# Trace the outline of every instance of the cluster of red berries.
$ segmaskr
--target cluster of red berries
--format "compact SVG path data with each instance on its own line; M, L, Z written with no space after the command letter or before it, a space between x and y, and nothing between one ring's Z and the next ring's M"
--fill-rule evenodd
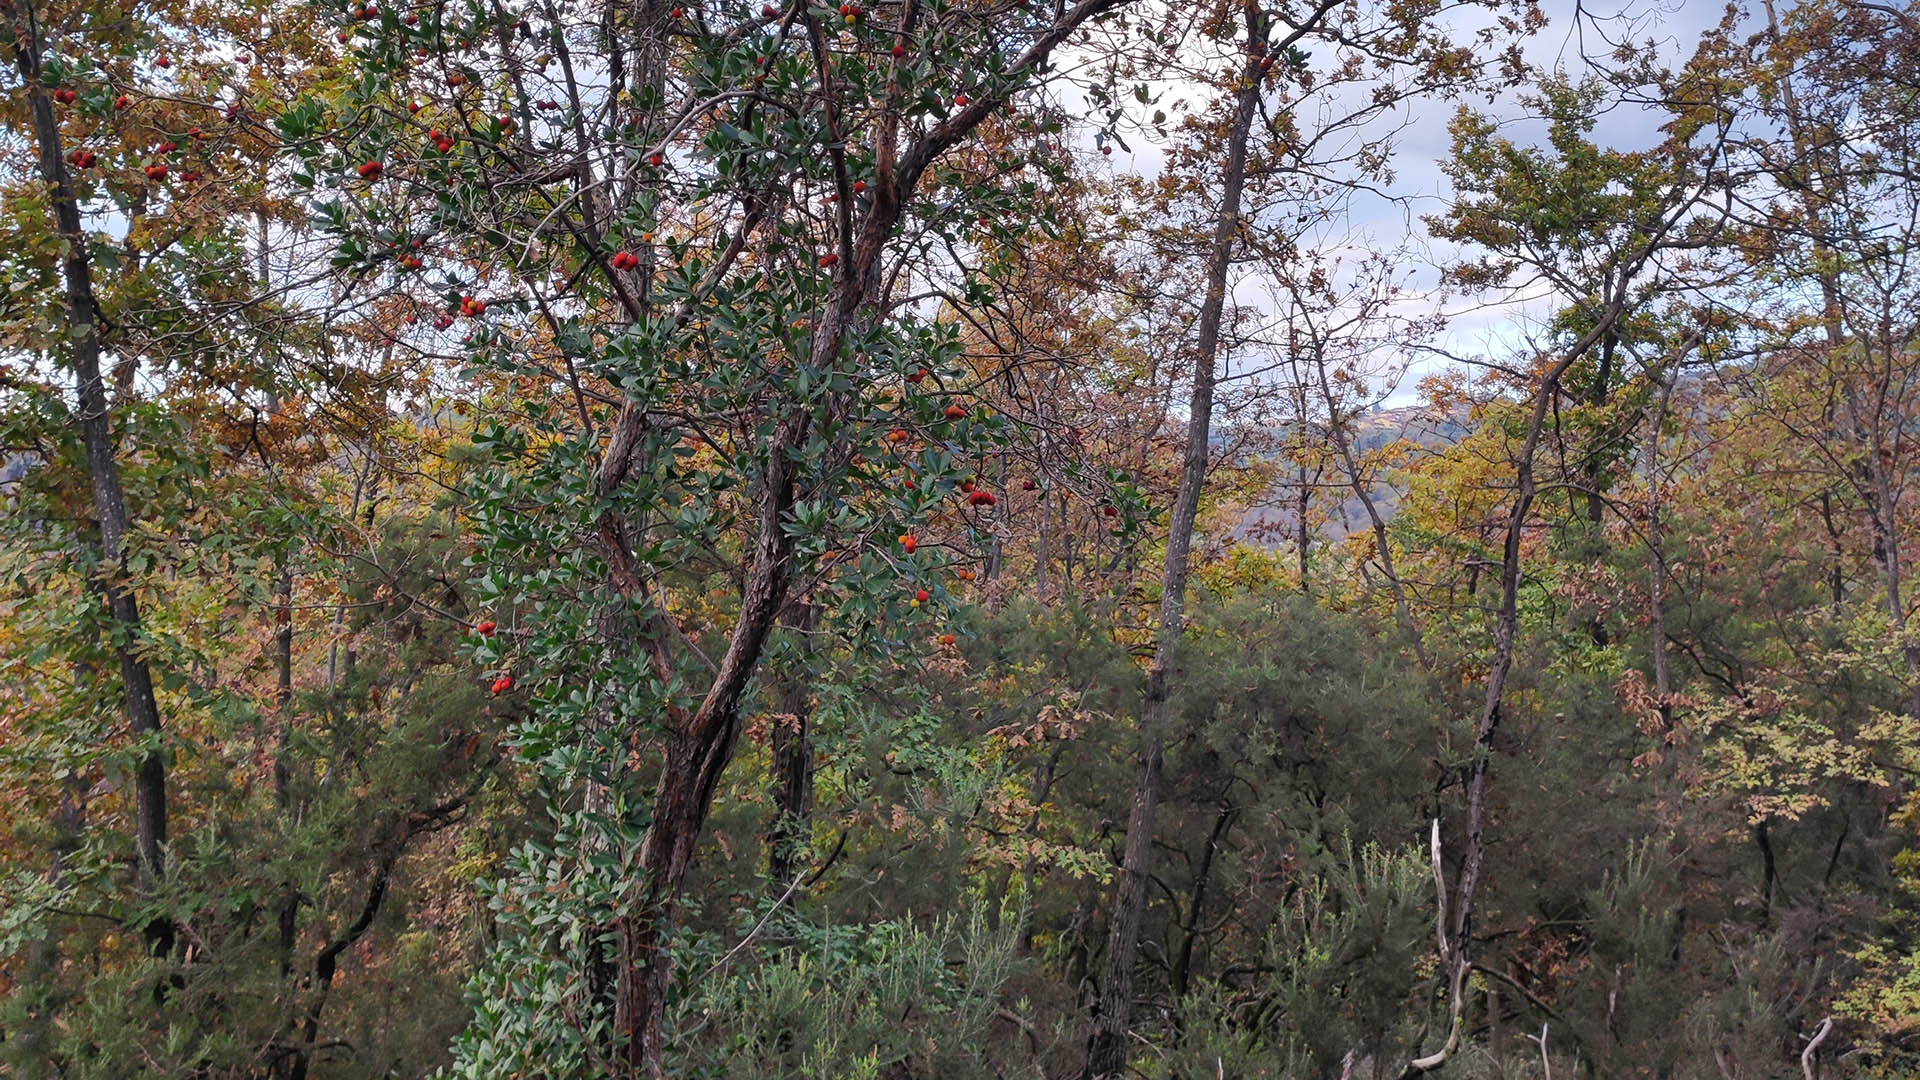
M535 103L536 107L542 110L558 110L561 106L558 101L551 99L541 99Z
M467 296L462 298L459 310L461 315L469 317L479 317L484 315L487 306L485 302L472 296Z
M970 505L990 507L996 504L997 498L991 492L984 490L977 490L970 493L968 501Z
M837 264L839 260L838 254L834 253L828 253L822 255L817 258L817 265L822 268L829 268Z
M494 680L491 686L492 694L497 695L511 691L515 685L513 677L509 675L503 675Z
M157 181L164 180L168 175L168 167L163 163L153 163L144 167L143 172L147 179L151 181Z
M629 271L637 268L640 263L639 257L631 252L621 251L615 253L610 260L614 269L621 271Z
M57 103L65 105L73 104L77 100L78 94L75 90L63 88L54 90L52 94L53 100Z
M435 144L436 149L443 153L450 152L455 146L454 140L438 129L429 129L428 139Z
M928 368L921 367L906 376L906 381L912 384L919 384L930 372Z
M97 154L91 151L77 149L70 152L67 156L67 162L80 169L90 169L97 161Z
M911 533L898 536L898 540L904 552L910 555L916 551L918 543L917 536Z
M113 103L115 110L124 110L130 108L132 104L132 100L129 96L122 94L117 97Z
M384 169L383 163L377 160L373 160L360 165L356 171L363 180L374 181L379 179Z
M361 21L370 21L378 18L380 13L376 5L362 4L355 7L352 13L355 19Z
M398 264L402 269L409 270L420 270L424 265L423 260L415 255L409 254L403 256L398 260Z
M840 6L839 11L847 24L855 23L863 12L862 8L857 4L845 3Z
M949 404L944 411L945 417L950 420L957 420L966 417L966 411L964 407L958 404Z

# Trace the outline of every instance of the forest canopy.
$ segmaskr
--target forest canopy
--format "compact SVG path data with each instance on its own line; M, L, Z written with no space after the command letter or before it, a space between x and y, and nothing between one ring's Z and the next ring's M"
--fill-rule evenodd
M812 1078L830 1080L1911 1076L1920 1071L1920 606L1908 556L1920 525L1920 9L1864 0L1538 6L1531 0L874 0L326 0L0 0L0 1075L25 1078Z

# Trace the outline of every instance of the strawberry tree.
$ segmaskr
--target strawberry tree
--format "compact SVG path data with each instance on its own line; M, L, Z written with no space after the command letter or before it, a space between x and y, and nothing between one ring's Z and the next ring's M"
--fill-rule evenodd
M484 543L472 563L499 629L471 641L480 677L523 714L516 745L554 811L553 841L523 847L492 894L502 942L475 985L476 1021L458 1046L460 1075L659 1074L680 898L717 785L736 751L743 701L782 612L803 603L827 613L818 631L866 651L933 652L950 633L938 605L915 602L943 566L970 555L998 508L996 494L964 483L1004 429L960 359L959 313L991 298L1004 266L989 254L1027 229L1033 195L1060 178L1066 141L1048 62L1056 49L1125 0L1086 0L1068 7L911 1L872 11L860 5L647 2L585 9L475 2L429 6L340 5L333 17L358 74L336 93L311 96L277 119L319 223L332 236L341 293L390 313L390 344L424 364L456 364L484 387L474 444L489 466L470 506ZM987 124L1008 129L984 161L973 137Z

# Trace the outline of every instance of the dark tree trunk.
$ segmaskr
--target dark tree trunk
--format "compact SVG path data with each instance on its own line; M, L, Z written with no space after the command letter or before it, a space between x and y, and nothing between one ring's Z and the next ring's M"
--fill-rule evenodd
M83 231L75 193L65 167L58 122L43 82L36 11L26 10L27 39L17 45L17 65L26 82L41 179L49 186L56 225L64 246L61 267L80 427L99 532L99 586L111 615L113 646L119 660L126 716L135 739L157 744L162 726L150 672L138 649L143 628L136 598L122 580L130 520L118 467L110 407L101 371L102 323L92 290L88 240ZM161 748L150 744L139 760L135 778L135 840L141 879L150 890L164 877L168 822L167 781ZM158 916L141 929L154 955L170 954L176 931L170 919Z
M811 700L809 681L812 652L806 639L818 624L818 607L802 603L790 606L786 624L796 637L786 670L781 675L771 743L775 816L768 837L769 882L776 893L794 879L796 858L805 847L810 832L813 795L813 748L810 736Z
M1261 61L1268 20L1255 1L1243 5L1248 38L1228 138L1221 194L1207 270L1206 289L1198 321L1188 432L1182 472L1171 519L1163 571L1161 620L1142 710L1142 746L1138 759L1119 884L1110 925L1105 969L1096 1003L1085 1073L1091 1079L1123 1074L1131 1025L1134 968L1151 875L1152 839L1162 780L1169 681L1183 628L1192 533L1207 472L1217 353L1247 168L1247 147L1261 95Z

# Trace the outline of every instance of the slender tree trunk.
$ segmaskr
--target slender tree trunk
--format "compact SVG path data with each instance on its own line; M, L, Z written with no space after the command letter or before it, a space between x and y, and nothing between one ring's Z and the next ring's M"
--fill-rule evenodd
M1381 570L1393 595L1396 619L1407 638L1423 671L1431 677L1434 671L1433 664L1412 613L1412 607L1404 584L1396 569L1386 520L1380 511L1360 467L1347 430L1348 417L1341 415L1326 375L1326 366L1316 354L1315 367L1321 392L1328 409L1328 433L1346 470L1349 486L1363 506L1374 538Z
M1308 472L1303 460L1297 467L1298 497L1296 507L1296 531L1297 565L1300 581L1300 590L1303 595L1310 595L1310 547L1311 533L1308 517L1310 506L1310 489ZM1305 425L1304 409L1300 422Z
M1239 809L1224 795L1214 825L1203 851L1190 895L1186 925L1183 929L1181 944L1172 967L1171 981L1176 998L1184 998L1189 989L1193 952L1202 930L1206 899L1217 854L1224 842Z
M162 725L150 672L138 649L143 627L135 596L122 580L130 519L120 477L110 408L101 372L102 324L92 289L89 247L61 147L59 127L48 92L42 82L37 11L26 9L27 39L16 45L16 64L26 82L41 179L49 188L57 229L65 247L60 259L80 427L99 532L100 587L111 615L113 647L118 657L124 693L124 710L135 738L153 745L159 741ZM164 876L168 823L167 781L161 748L150 744L140 757L135 776L135 841L141 876L147 889L155 888ZM154 955L171 953L175 931L170 919L158 916L141 929Z
M1650 427L1645 451L1648 492L1648 555L1650 623L1649 630L1649 647L1654 673L1654 687L1663 729L1670 732L1672 725L1671 682L1665 615L1665 590L1667 570L1664 554L1664 537L1662 515L1662 488L1664 481L1660 460L1662 432L1677 374L1663 380Z
M1537 488L1534 464L1543 430L1566 371L1612 329L1624 308L1631 273L1621 269L1617 281L1610 281L1604 308L1596 325L1545 373L1536 389L1526 434L1516 457L1515 493L1505 530L1500 575L1500 599L1494 626L1494 653L1466 776L1467 800L1467 832L1461 874L1455 893L1453 934L1448 956L1450 1021L1447 1040L1441 1050L1409 1062L1402 1075L1412 1076L1441 1067L1460 1044L1473 956L1475 899L1484 868L1488 776L1494 739L1503 716L1504 688L1514 660L1518 628L1518 593L1522 575L1522 540Z
M1206 289L1198 321L1188 431L1182 473L1172 514L1163 569L1161 619L1142 712L1142 747L1139 753L1119 885L1110 924L1105 969L1097 1002L1085 1073L1090 1078L1116 1077L1125 1071L1133 1000L1133 973L1151 873L1152 840L1163 772L1170 675L1183 629L1192 534L1206 477L1219 340L1246 176L1248 141L1261 96L1260 62L1268 20L1256 2L1249 0L1243 7L1248 44L1235 94L1221 194L1207 270Z
M817 606L803 602L790 606L784 622L796 638L786 671L782 671L777 692L777 713L771 740L775 818L769 830L767 845L770 884L777 894L793 879L796 859L808 842L813 796L813 748L810 736L811 700L809 688L812 653L806 639L818 624L819 612Z

